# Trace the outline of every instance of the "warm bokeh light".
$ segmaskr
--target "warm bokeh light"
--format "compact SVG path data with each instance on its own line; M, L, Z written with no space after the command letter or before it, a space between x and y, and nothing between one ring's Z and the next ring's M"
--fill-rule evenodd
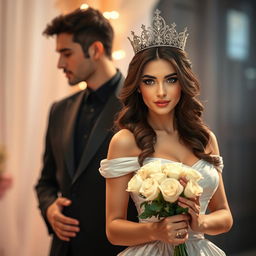
M79 8L84 10L89 8L89 5L87 4L83 4L80 6L81 7Z
M85 90L87 88L87 84L84 80L82 83L81 81L78 85L79 89L81 90Z
M115 60L119 60L124 58L126 54L124 50L116 50L118 51L114 51L112 54L113 59Z
M110 19L118 19L119 17L119 12L115 11L110 11L112 12L104 12L103 15L105 18Z

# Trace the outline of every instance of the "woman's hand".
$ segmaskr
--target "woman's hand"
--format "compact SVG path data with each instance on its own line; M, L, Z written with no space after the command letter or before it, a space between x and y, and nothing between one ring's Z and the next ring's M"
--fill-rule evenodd
M179 197L178 200L178 205L184 208L188 208L188 212L191 217L190 222L190 227L193 231L198 232L202 232L202 220L203 216L201 215L200 214L200 207L199 196L194 198L189 198ZM183 178L179 180L182 186L183 185L185 189L187 182L187 180Z
M188 226L189 216L186 214L179 214L181 215L177 215L169 217L168 217L159 222L153 224L156 228L154 231L154 239L164 241L165 243L169 243L174 245L178 245L184 243L188 238Z
M200 208L199 197L193 198L188 199L183 197L179 197L178 201L178 205L184 208L188 208L188 212L191 217L190 220L190 227L193 231L198 232L202 232L202 221L203 215L200 214Z

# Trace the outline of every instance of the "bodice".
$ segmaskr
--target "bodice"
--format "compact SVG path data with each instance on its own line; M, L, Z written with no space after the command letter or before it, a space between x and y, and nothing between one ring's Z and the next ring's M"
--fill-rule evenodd
M203 192L200 198L200 210L203 215L206 211L207 207L210 200L213 195L218 187L219 179L218 171L222 171L223 165L222 157L220 157L221 166L217 170L214 165L207 162L201 159L191 166L184 165L187 167L190 167L200 172L203 177L203 179L199 181L199 185L203 187ZM137 157L123 157L121 158L117 158L109 160L105 159L101 161L101 165L99 170L102 176L106 178L113 178L122 176L132 172L136 172L140 167ZM139 205L145 200L137 194L131 192L130 194L136 206L139 215L142 210ZM173 163L174 161L166 159L160 158L150 157L146 158L143 164L146 164L152 161L159 160L163 163ZM152 218L151 219L141 220L139 222L152 221L157 221Z

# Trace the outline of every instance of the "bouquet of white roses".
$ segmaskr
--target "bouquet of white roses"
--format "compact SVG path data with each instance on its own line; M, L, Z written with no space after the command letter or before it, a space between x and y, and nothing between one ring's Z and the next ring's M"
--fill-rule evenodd
M129 180L127 191L138 194L146 200L140 206L144 207L144 211L138 216L142 219L150 218L154 216L159 218L171 216L187 212L188 209L180 207L177 202L179 195L188 198L192 198L198 196L202 193L203 189L197 182L204 177L199 172L192 168L185 166L181 163L169 163L161 164L160 159L149 163L140 168L134 176ZM188 256L185 244L181 244L176 246L174 252L174 256ZM178 180L184 178L188 181L185 187L182 186Z

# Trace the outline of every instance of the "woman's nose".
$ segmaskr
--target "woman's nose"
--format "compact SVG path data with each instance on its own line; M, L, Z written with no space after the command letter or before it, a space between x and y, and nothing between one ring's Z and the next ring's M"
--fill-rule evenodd
M159 83L158 87L157 94L158 97L162 97L166 96L167 92L166 91L165 85L163 83Z

